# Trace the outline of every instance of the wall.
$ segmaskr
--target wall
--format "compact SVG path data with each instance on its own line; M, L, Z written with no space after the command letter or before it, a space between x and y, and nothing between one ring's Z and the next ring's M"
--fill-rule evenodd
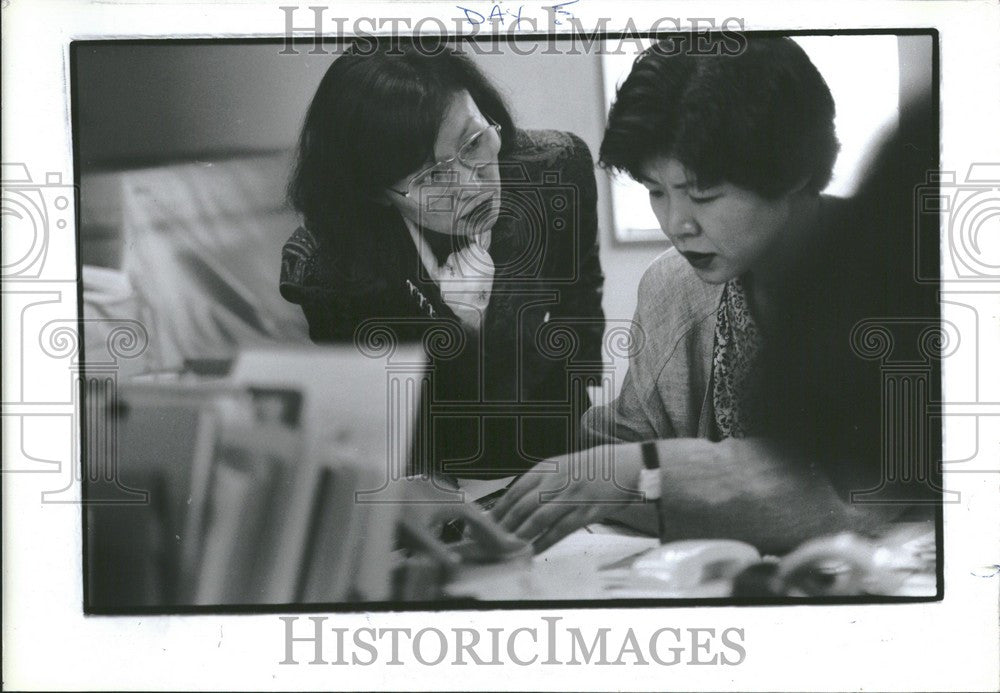
M202 42L158 42L141 45L103 44L81 46L76 54L75 75L78 79L75 114L79 128L78 150L82 166L102 168L132 163L148 164L241 151L292 147L307 105L333 56L281 56L281 44L213 44Z

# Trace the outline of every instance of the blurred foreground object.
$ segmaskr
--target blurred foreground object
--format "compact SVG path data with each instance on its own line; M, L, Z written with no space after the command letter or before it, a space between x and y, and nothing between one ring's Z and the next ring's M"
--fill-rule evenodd
M774 560L751 565L739 575L734 584L734 597L842 597L880 595L885 596L930 596L934 594L936 563L936 541L933 523L899 523L873 539L850 533L844 533L810 540L778 561Z

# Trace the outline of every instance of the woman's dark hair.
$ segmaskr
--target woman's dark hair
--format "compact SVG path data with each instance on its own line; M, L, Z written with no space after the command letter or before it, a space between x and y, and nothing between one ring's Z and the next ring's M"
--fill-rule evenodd
M307 227L321 243L352 247L352 237L367 234L374 221L386 216L371 199L385 188L432 159L436 138L452 95L466 89L482 113L501 126L501 156L511 147L514 134L512 119L500 95L474 63L444 43L395 37L391 39L371 39L362 50L358 43L333 62L320 83L306 116L298 146L298 160L288 188L289 203L302 214Z
M600 151L600 164L639 178L645 165L653 158L670 157L684 165L702 188L726 181L771 199L786 193L806 176L809 189L818 193L828 185L839 146L834 129L835 106L827 84L805 53L793 40L783 37L747 37L744 50L732 56L706 49L704 37L681 35L662 40L638 57L623 84L618 88Z

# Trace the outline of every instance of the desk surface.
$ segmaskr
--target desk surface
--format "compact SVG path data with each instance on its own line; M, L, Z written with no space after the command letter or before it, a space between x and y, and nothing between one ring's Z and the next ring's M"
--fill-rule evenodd
M598 524L579 529L540 555L502 564L464 566L448 585L447 592L450 596L492 601L536 601L700 598L724 598L731 595L731 582L727 580L714 580L695 585L674 588L648 581L638 581L629 577L629 568L619 566L629 559L659 546L658 539L651 537L624 535L615 528ZM936 594L935 575L919 573L907 578L891 596L930 597Z

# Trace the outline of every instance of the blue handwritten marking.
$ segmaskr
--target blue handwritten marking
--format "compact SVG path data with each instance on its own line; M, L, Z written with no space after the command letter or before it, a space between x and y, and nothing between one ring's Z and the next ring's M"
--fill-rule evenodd
M514 22L512 23L512 27L519 27L522 18L522 14L524 7L523 5L519 5L518 9L516 14L508 12L509 16L514 17Z
M485 17L480 13L474 10L460 6L455 6L460 10L464 12L466 20L475 25L477 25L485 21ZM474 14L478 19L473 18Z
M461 6L455 6L464 13L465 20L472 24L477 26L487 21L494 22L496 25L505 26L508 20L511 24L511 28L519 27L523 15L524 5L518 5L516 12L504 8L498 3L494 3L488 15L485 15L480 12L473 9ZM574 2L580 1L578 0L571 0Z
M562 9L562 8L579 2L579 0L569 0L566 2L559 3L546 8L552 10L552 19L554 25L560 25L563 23L557 16L563 16L568 19L574 17L573 12Z

